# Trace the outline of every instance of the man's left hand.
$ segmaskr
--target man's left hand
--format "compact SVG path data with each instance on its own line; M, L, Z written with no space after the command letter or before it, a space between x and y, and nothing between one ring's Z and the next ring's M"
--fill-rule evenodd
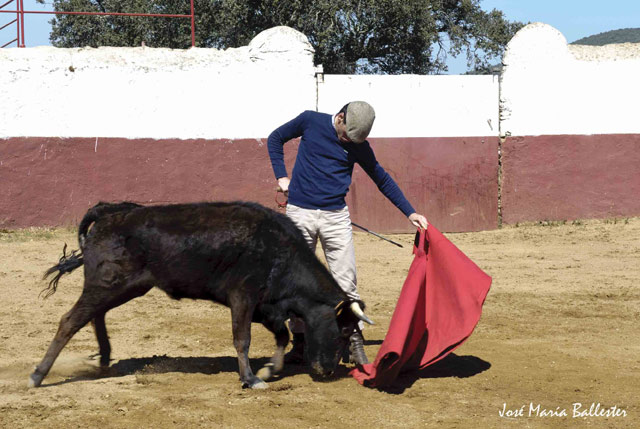
M424 229L426 230L428 226L428 222L426 218L422 215L416 213L412 213L408 218L415 227Z

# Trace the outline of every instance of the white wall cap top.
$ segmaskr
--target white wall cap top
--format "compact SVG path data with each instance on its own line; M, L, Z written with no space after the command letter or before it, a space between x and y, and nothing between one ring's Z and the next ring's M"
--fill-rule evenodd
M312 57L315 52L307 37L302 33L290 27L284 26L278 26L263 31L253 38L248 46L252 59L257 58L263 58L267 55L272 54L282 55L284 53L297 56L303 53Z
M633 43L611 44L603 46L577 45L568 44L566 39L560 31L547 24L537 22L528 25L519 30L507 45L503 59L504 65L521 65L523 58L531 63L538 62L541 58L544 62L549 63L560 57L568 57L573 60L588 61L617 61L629 59L640 59L640 43Z
M34 72L37 68L52 69L73 67L79 69L85 67L93 69L110 68L142 69L146 71L156 70L163 71L169 69L192 70L209 69L216 66L240 62L249 63L248 47L233 48L222 50L207 48L174 49L141 47L58 48L49 46L19 49L0 49L0 69L21 70L28 72Z
M517 32L508 44L503 57L503 64L506 66L526 67L539 65L542 62L546 68L549 63L556 61L565 61L568 56L567 40L561 32L553 27L547 24L536 22L527 25Z
M164 71L168 69L191 70L213 69L225 68L230 65L254 62L258 60L266 60L275 64L284 60L285 65L293 62L309 64L312 68L314 50L305 35L290 27L278 26L261 32L246 46L222 50L211 48L200 48L178 49L139 47L107 47L59 48L48 46L35 47L26 49L0 49L0 69L14 70L21 69L32 71L41 67L48 70L61 68L65 69L71 66L76 69L100 69L105 67ZM60 67L51 66L58 63Z
M580 61L613 61L636 60L640 60L640 43L621 43L619 44L612 44L601 46L579 45L569 45L568 47L570 52L574 58Z

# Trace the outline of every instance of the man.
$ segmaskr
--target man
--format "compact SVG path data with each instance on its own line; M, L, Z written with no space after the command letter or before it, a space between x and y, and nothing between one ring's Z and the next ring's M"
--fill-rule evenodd
M335 115L307 111L273 131L268 138L268 149L272 165L280 190L288 196L287 214L302 232L310 247L314 252L319 237L330 270L337 282L350 298L360 299L356 285L355 257L350 217L345 197L351 183L353 168L356 161L372 179L384 195L405 214L416 227L427 228L427 219L415 211L395 182L378 163L370 146L366 140L375 119L375 112L367 102L355 101L346 105ZM301 320L290 320L290 328L293 334L293 349L287 356L287 361L302 361L304 348L304 326ZM297 136L301 139L291 181L288 177L284 162L283 144ZM360 364L369 363L363 349L363 338L360 332L356 332L351 336L350 353L350 362Z

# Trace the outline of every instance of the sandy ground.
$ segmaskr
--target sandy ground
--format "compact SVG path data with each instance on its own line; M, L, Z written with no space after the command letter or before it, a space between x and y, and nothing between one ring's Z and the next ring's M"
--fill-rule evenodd
M107 374L97 371L97 345L90 325L79 332L63 351L40 389L26 389L28 373L42 358L60 319L78 297L82 286L82 269L63 279L57 293L47 300L39 299L42 273L59 259L64 242L76 244L73 230L31 230L0 233L0 272L2 304L0 308L0 427L343 427L427 427L640 427L640 284L640 219L611 221L592 221L561 225L528 225L481 233L449 234L449 238L495 279L478 326L471 338L448 359L420 373L406 374L385 392L362 387L347 375L348 367L341 367L339 380L323 383L312 381L305 367L291 366L264 391L242 390L239 384L228 309L205 301L173 301L157 290L110 312L106 317L115 360ZM410 265L412 235L391 236L406 245L404 250L359 232L356 237L360 290L377 325L366 330L366 351L373 360L386 332L396 301ZM259 368L273 352L273 336L260 326L254 324L251 354L254 368ZM573 417L574 402L583 404L580 410L588 412L592 403L624 410L626 417ZM513 417L499 416L506 404ZM541 416L545 411L568 416Z

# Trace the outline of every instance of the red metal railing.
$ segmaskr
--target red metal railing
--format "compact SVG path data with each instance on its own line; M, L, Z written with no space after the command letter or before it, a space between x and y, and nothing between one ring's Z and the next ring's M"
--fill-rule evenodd
M149 17L182 18L190 18L191 24L191 46L195 47L195 27L194 0L190 0L190 15L176 14L159 14L137 13L128 13L88 12L69 12L47 11L24 11L23 0L10 0L0 6L0 13L16 13L16 19L0 27L0 30L14 23L17 23L17 38L0 47L3 48L17 41L17 47L25 47L24 30L24 14L43 14L66 15L114 16ZM16 10L1 10L6 6L16 1Z
M3 44L0 48L3 48L8 46L15 42L18 47L24 47L24 33L22 29L21 23L23 15L21 15L23 8L22 0L10 0L0 5L0 12L5 13L16 13L16 19L13 20L5 24L0 27L0 31L12 25L12 24L16 24L16 30L17 34L15 39ZM16 11L7 11L3 9L15 1L16 3Z

